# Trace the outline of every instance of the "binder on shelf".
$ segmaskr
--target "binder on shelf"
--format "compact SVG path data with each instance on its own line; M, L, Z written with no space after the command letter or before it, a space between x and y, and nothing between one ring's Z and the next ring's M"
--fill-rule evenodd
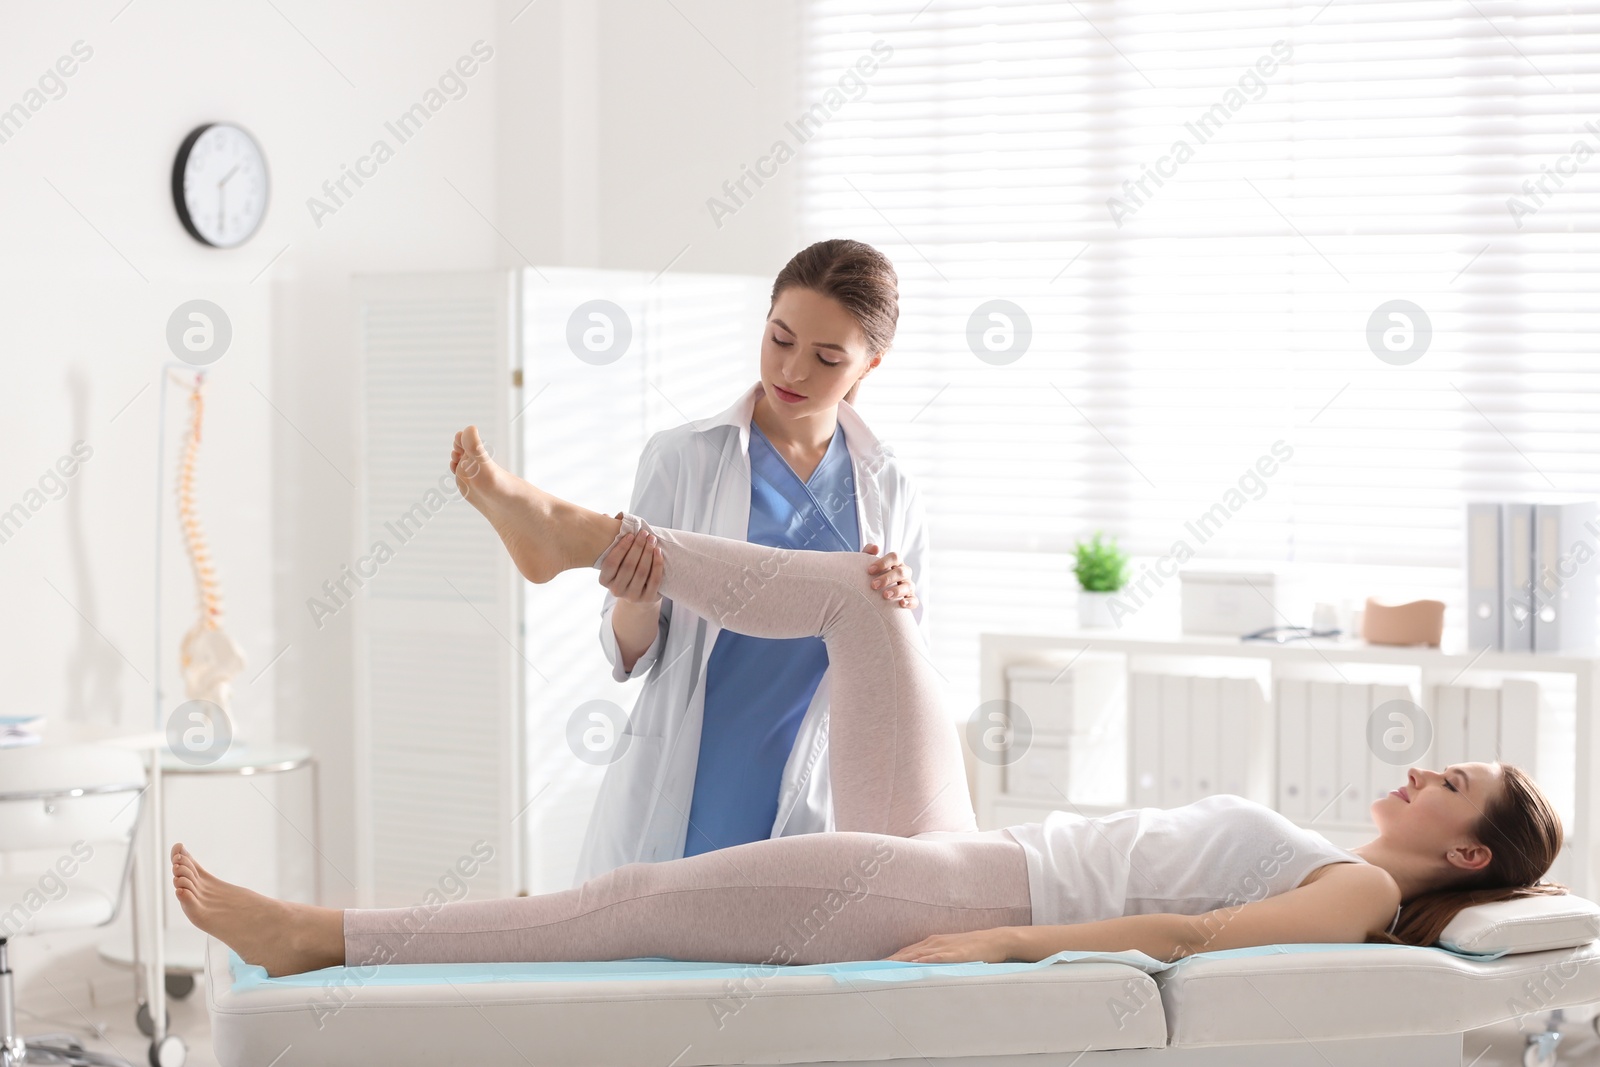
M1411 766L1432 757L1420 755L1404 762L1394 763L1378 754L1383 750L1369 750L1369 801L1379 799L1405 784L1407 772ZM1375 684L1371 686L1373 706L1375 710L1392 701L1401 700L1415 708L1417 700L1409 686L1397 684ZM1385 717L1381 729L1386 733L1391 730L1399 732L1395 736L1397 743L1403 744L1409 732L1420 728L1420 724L1402 719ZM1408 717L1414 717L1414 710L1406 709Z
M1530 679L1506 678L1502 681L1498 745L1494 758L1520 768L1537 777L1537 759L1541 695L1539 683Z
M1434 734L1433 744L1425 757L1435 771L1466 760L1466 693L1464 687L1442 684L1434 686L1432 705L1430 711Z
M1127 701L1125 660L1082 655L1069 672L1074 681L1073 737L1069 759L1069 795L1073 802L1124 807L1128 804L1126 773L1126 747Z
M1191 790L1190 800L1220 792L1218 769L1219 750L1226 742L1219 738L1219 723L1222 679L1218 677L1195 676L1189 679L1190 697L1189 725L1191 742L1188 747L1190 755L1189 778Z
M1526 503L1508 503L1501 506L1501 648L1507 651L1533 651L1534 618L1532 608L1533 566L1533 505Z
M1151 673L1136 671L1129 675L1128 787L1129 801L1133 807L1161 807L1161 735L1159 678Z
M1496 688L1472 687L1466 691L1465 756L1463 761L1476 761L1489 762L1496 758L1495 753L1499 746L1499 728L1501 709L1501 691ZM1443 765L1435 769L1442 770Z
M1195 799L1189 762L1191 739L1189 715L1189 678L1181 675L1158 675L1159 720L1161 725L1160 747L1161 787L1159 805L1168 808L1189 803Z
M1270 716L1258 682L1250 678L1222 678L1218 719L1218 791L1243 796L1269 806L1274 806L1270 760L1273 739Z
M1338 751L1340 683L1313 679L1309 684L1307 749L1308 811L1305 817L1312 820L1338 818L1336 801L1343 782L1339 778L1340 769Z
M1474 503L1467 504L1467 555L1465 568L1467 580L1468 641L1473 650L1502 648L1501 543L1502 509L1499 503Z
M1597 571L1600 567L1594 556L1597 510L1595 501L1533 505L1533 586L1532 597L1534 650L1539 652L1588 654L1594 650L1596 627Z
M1277 727L1277 810L1296 821L1309 818L1307 796L1307 733L1308 683L1305 679L1283 678L1277 681L1275 695Z
M1368 818L1368 775L1369 753L1367 738L1367 723L1372 707L1372 686L1365 684L1350 683L1340 685L1339 698L1338 750L1338 784L1341 789L1337 804L1336 819L1347 822L1365 822Z

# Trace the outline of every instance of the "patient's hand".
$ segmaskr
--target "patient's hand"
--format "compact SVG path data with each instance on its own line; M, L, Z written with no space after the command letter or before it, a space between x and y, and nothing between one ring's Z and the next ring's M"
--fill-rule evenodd
M911 569L908 564L900 562L897 553L890 552L883 555L868 567L869 574L879 575L872 583L872 589L882 589L886 599L895 599L900 607L913 608L919 604L911 578ZM875 544L869 544L863 547L862 552L877 554L879 547Z
M932 935L889 956L888 960L929 963L982 962L1001 963L1014 957L1016 946L1011 935L1013 928L1001 927L991 929L959 933Z

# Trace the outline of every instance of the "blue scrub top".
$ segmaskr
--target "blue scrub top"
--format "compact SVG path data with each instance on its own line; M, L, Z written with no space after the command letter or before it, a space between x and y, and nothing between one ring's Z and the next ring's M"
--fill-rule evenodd
M800 725L829 661L821 637L775 639L752 637L724 629L720 630L708 662L699 758L683 855L690 856L772 836L782 776ZM837 426L826 453L809 480L804 483L752 421L750 428L751 502L747 541L765 546L818 551L860 551L851 461L842 428Z

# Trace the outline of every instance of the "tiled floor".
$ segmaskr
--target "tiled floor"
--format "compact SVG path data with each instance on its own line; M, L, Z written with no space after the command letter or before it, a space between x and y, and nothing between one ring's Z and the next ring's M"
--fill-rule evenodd
M1528 1018L1521 1029L1515 1021L1469 1032L1464 1039L1463 1058L1464 1067L1521 1067L1528 1034L1543 1029L1543 1019ZM1557 1063L1566 1067L1592 1067L1600 1062L1600 1041L1588 1019L1593 1011L1579 1008L1566 1012L1557 1030L1563 1035L1557 1045Z
M31 1012L46 1010L38 1005L24 1004L19 1011L19 1023L24 1035L52 1032L71 1032L88 1048L103 1053L122 1056L137 1067L147 1065L150 1040L138 1030L134 1017L134 1005L131 1001L85 1009L81 1015L69 1007L62 1010L50 1010L48 1018L41 1018ZM219 1067L213 1052L203 990L197 987L185 1000L169 1000L170 1032L180 1035L188 1049L186 1067ZM96 1041L88 1031L89 1023L104 1027L105 1039Z
M1512 1021L1468 1033L1464 1042L1463 1067L1521 1067L1527 1032ZM92 1021L107 1025L106 1041L88 1040L80 1028L75 1030L89 1048L121 1055L140 1067L147 1062L149 1040L137 1031L130 1004L119 1004L89 1014ZM188 1048L187 1067L219 1067L211 1046L209 1021L205 1008L203 990L198 988L183 1001L171 1001L172 1032L182 1036ZM1600 1063L1600 1040L1588 1020L1591 1011L1578 1009L1571 1012L1559 1028L1563 1035L1558 1047L1558 1063L1564 1067L1590 1067ZM59 1029L58 1023L68 1021L56 1016L48 1021L24 1016L22 1028L26 1034ZM1530 1029L1536 1024L1530 1019L1526 1025ZM268 1067L264 1063L247 1067Z

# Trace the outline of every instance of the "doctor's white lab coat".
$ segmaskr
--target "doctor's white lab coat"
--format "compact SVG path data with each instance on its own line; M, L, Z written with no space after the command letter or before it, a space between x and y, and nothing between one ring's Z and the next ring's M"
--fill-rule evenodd
M642 676L644 686L630 716L628 750L607 768L580 854L575 885L625 863L669 860L682 856L697 767L703 713L706 666L721 627L685 610L674 615L674 604L663 597L658 636L629 672L624 672L611 618L618 599L608 591L600 615L600 640L618 682ZM723 413L653 434L642 452L629 510L651 524L747 540L751 491L749 452L750 420L762 387L758 381ZM919 497L889 447L878 440L851 404L841 400L837 412L850 454L861 543L896 552L910 566L919 604L912 609L921 632L928 585L926 524ZM772 838L834 829L827 756L828 676L825 672L801 723L782 778Z

